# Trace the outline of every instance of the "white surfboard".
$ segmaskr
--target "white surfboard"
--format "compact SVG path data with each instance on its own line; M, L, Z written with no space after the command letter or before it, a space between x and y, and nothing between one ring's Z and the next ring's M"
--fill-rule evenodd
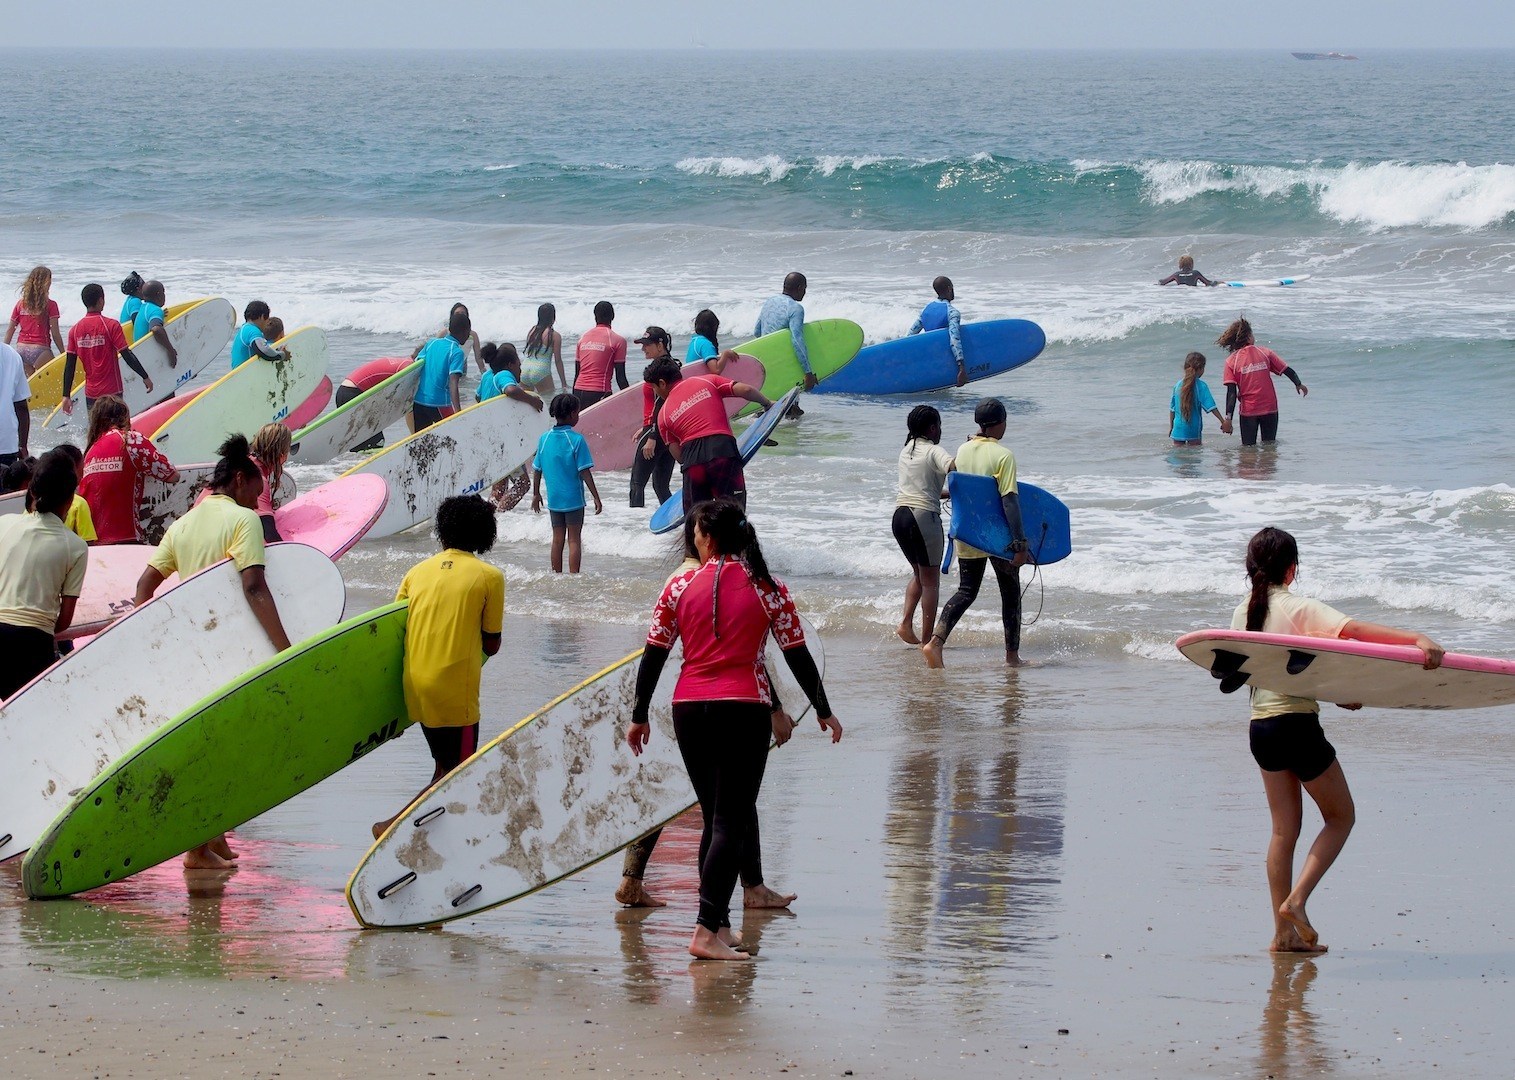
M665 669L650 711L652 735L641 756L633 756L623 737L635 699L640 650L585 681L503 733L411 804L367 854L348 882L347 898L358 921L368 927L416 927L462 918L519 899L599 862L690 809L696 800L677 746L670 712L676 671ZM799 720L810 710L776 648L769 649L769 669L780 683L780 698ZM807 643L820 668L825 662L819 638L806 623Z
M1340 639L1307 637L1221 629L1194 632L1179 639L1175 644L1189 660L1211 671L1223 692L1232 693L1247 685L1289 695L1340 704L1360 704L1371 707L1440 710L1481 708L1515 703L1515 661L1448 652L1437 669L1424 669L1424 654L1417 648Z
M1234 288L1245 287L1287 287L1311 278L1311 274L1303 274L1292 277L1284 278L1228 281L1220 283L1225 286Z
M220 444L231 434L253 435L263 424L283 420L310 396L327 372L328 352L325 331L317 327L303 327L277 343L292 353L287 361L269 361L254 357L220 378L166 422L155 433L152 440L174 464L212 460Z
M169 525L189 511L209 484L216 465L212 462L178 466L179 480L168 482L149 477L144 481L142 502L138 509L138 522L146 544L158 544ZM296 498L298 492L296 483L289 473L284 472L274 498L275 507L282 506Z
M123 397L132 416L172 395L180 388L204 372L230 342L236 316L231 304L224 298L213 298L197 302L165 322L164 327L177 352L177 365L170 367L167 352L151 333L130 345L132 351L153 381L154 389L148 393L142 380L122 363ZM65 414L59 404L44 421L47 428L56 428L71 424L83 430L89 421L85 414L82 366L76 364L73 415Z
M382 476L390 486L390 497L386 509L368 535L370 539L392 535L430 519L445 497L480 492L517 469L533 456L539 437L552 426L545 408L539 412L526 403L502 396L467 408L426 429L388 446L342 475L369 474Z
M418 361L323 416L294 434L290 462L298 464L318 464L327 462L379 433L410 411L421 374L422 363Z
M22 854L70 801L71 794L164 723L275 654L243 593L240 575L228 560L201 572L119 620L39 676L0 707L0 861ZM290 641L301 642L341 621L346 593L339 570L321 553L304 545L286 544L269 548L266 577Z

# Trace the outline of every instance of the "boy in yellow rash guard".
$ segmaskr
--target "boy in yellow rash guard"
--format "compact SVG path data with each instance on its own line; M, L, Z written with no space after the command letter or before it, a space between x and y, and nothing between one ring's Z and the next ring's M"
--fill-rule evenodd
M406 704L410 717L419 723L436 764L429 788L477 751L480 713L479 700L483 659L498 652L501 642L505 582L502 571L479 557L495 546L496 526L494 509L480 497L471 495L445 499L435 517L442 551L409 570L395 598L409 601L403 679ZM373 835L377 838L392 824L393 818L373 824Z

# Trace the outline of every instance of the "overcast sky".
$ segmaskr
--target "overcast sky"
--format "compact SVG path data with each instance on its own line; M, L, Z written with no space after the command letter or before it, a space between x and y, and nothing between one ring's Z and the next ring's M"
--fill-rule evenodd
M540 4L512 0L367 0L263 0L233 4L204 0L152 0L123 6L118 0L71 0L63 10L34 18L7 17L0 45L77 46L122 44L192 46L561 48L897 48L1272 48L1309 50L1435 47L1515 47L1515 5L1506 0L1257 0L1247 3L1128 0L933 0L554 0Z

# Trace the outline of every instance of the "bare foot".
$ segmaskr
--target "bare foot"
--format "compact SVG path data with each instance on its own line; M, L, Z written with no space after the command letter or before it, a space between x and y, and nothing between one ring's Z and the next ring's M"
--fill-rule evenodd
M623 905L633 908L657 908L666 906L666 902L656 898L646 891L643 881L634 878L624 877L614 895L615 900Z
M1290 925L1278 931L1269 947L1269 951L1275 953L1292 953L1321 954L1328 951L1328 947L1317 943L1308 945L1293 926Z
M215 854L226 861L236 861L239 857L239 853L230 848L227 835L223 835L209 842L206 846Z
M185 853L183 863L184 869L199 870L222 870L231 868L234 864L213 852L209 843L195 848Z
M718 936L702 926L696 928L688 949L690 955L700 959L727 961L750 961L751 957L747 953L741 952L722 942Z
M918 646L921 642L914 632L911 624L907 622L902 622L899 626L896 631L897 636L906 644Z
M797 894L780 894L765 884L743 888L743 908L748 909L787 909L797 898Z
M743 934L729 927L723 927L717 934L718 939L724 944L734 949L745 953L750 951L743 942Z
M943 642L938 637L934 637L920 647L929 669L943 669L945 666L942 655L942 648Z
M1025 662L1020 658L1018 652L1007 650L1005 662L1007 666L1014 667L1020 667L1025 666Z
M1311 950L1318 945L1319 935L1310 923L1303 904L1296 905L1290 900L1286 899L1279 909L1278 916L1293 926L1303 944Z

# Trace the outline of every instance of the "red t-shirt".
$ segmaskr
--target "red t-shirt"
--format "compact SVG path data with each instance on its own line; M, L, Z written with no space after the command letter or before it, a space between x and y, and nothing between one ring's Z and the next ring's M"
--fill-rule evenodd
M17 343L27 345L48 345L50 338L51 322L59 318L59 308L56 302L51 300L47 301L45 317L31 314L24 311L19 299L12 312L10 321L18 327Z
M626 339L605 325L597 325L578 339L576 350L578 373L573 389L595 392L610 392L612 384L611 380L613 368L626 363L627 347Z
M658 418L659 433L665 442L687 443L702 437L733 434L723 400L733 396L733 382L721 376L708 374L684 377L670 390Z
M788 590L780 581L772 588L749 577L745 565L735 559L713 559L702 566L680 572L669 579L655 607L647 644L670 649L679 638L683 639L684 658L673 701L733 701L773 703L763 660L765 642L770 631L783 651L805 644L804 632ZM719 619L720 637L714 635L715 620ZM719 573L719 605L714 593Z
M115 429L103 434L85 454L79 491L89 505L99 543L142 542L138 527L137 513L142 501L145 479L149 476L166 481L174 471L171 463L152 443L138 432Z
M99 313L89 313L71 327L67 339L67 352L76 354L84 372L85 395L92 400L108 395L119 395L125 389L118 356L127 346L125 335L120 323Z
M1275 353L1261 346L1249 345L1231 354L1224 364L1223 385L1237 385L1241 416L1249 417L1266 415L1278 412L1278 402L1272 379L1273 374L1282 374L1288 365Z

